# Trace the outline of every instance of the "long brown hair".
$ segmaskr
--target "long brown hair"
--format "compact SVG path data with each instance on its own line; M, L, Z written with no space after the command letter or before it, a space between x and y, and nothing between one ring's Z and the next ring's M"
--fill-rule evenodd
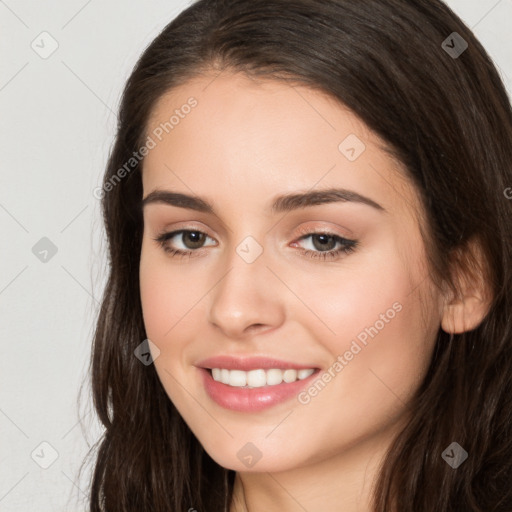
M90 491L90 512L227 511L232 497L234 472L216 464L203 449L165 393L153 365L145 366L134 356L134 350L146 337L141 308L138 272L143 229L141 173L144 159L125 165L146 142L148 117L160 96L203 71L239 70L249 75L303 84L327 93L350 108L387 143L394 156L402 162L421 196L426 225L423 235L433 282L446 283L458 294L453 268L461 268L470 276L477 272L469 241L479 243L492 300L488 313L477 328L452 336L440 329L427 376L409 407L412 417L389 451L375 487L374 512L512 511L512 502L512 238L512 202L505 190L512 188L512 113L509 99L495 65L469 28L440 0L198 0L167 25L142 54L126 84L121 103L117 133L104 176L101 204L109 250L109 273L94 334L90 373L94 405L105 431L98 443ZM469 458L455 470L440 455L455 440L469 453ZM449 50L455 47L462 51L458 56Z

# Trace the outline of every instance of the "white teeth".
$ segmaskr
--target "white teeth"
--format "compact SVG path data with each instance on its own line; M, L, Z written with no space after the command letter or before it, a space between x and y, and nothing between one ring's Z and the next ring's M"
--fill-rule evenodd
M247 377L245 372L243 371L235 370L231 370L229 374L229 381L228 383L233 386L245 386L247 383Z
M225 384L229 384L230 376L230 371L226 369L221 369L221 382Z
M301 369L299 370L298 371L298 379L301 380L310 376L315 371L312 369Z
M252 370L248 372L241 372L247 375L247 385L250 387L260 387L266 385L266 372L262 369L255 369L257 370ZM231 374L233 371L232 369L230 372L230 380L229 385L236 386L231 379Z
M284 371L283 375L283 379L286 383L290 383L295 381L296 379L297 381L297 370L292 369L288 369Z
M274 385L281 384L283 380L283 371L282 371L278 369L270 369L266 371L266 381L267 385Z
M214 380L235 387L244 387L253 388L265 386L269 386L281 384L282 382L289 383L304 379L308 377L314 373L315 369L299 369L301 370L289 369L284 370L278 369L271 369L267 370L261 369L257 369L246 372L241 370L233 370L214 368L212 370L212 376Z

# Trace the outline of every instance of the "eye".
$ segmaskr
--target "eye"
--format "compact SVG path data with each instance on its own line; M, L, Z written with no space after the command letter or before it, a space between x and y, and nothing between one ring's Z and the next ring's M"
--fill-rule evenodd
M302 249L301 253L306 256L312 258L319 258L324 260L329 259L338 259L343 254L349 254L354 251L358 245L358 241L345 238L330 232L305 232L307 233L298 240L304 240L310 238L311 242L310 246L314 249ZM334 248L338 245L337 249Z
M201 248L206 238L210 238L204 232L197 230L177 230L179 231L167 232L162 233L155 238L154 238L162 247L164 251L174 256L192 256L192 253L197 252L197 249ZM176 248L168 243L174 238L181 239L181 244L185 246L184 248ZM177 236L181 234L181 238Z
M313 249L301 249L300 253L305 256L310 258L331 259L336 259L343 254L348 254L354 251L358 245L358 241L347 239L333 233L325 232L311 232L302 230L305 234L299 240L311 239ZM208 237L204 232L197 230L186 230L184 229L171 232L163 232L153 239L157 241L164 251L174 257L191 257L201 253L200 249L202 248L205 241ZM173 243L169 243L175 238L181 241L183 248L176 248ZM296 241L291 245L297 245Z

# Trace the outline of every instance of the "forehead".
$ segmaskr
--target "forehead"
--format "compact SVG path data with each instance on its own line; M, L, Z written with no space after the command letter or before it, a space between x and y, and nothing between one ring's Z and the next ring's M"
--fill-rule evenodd
M153 140L154 146L144 159L143 170L144 196L156 188L172 188L222 201L242 195L248 200L267 199L277 194L317 188L342 187L357 191L373 198L388 210L397 213L411 211L419 205L418 197L402 166L385 151L383 141L343 104L323 92L274 80L254 80L241 73L203 74L173 89L161 97L153 109L146 128L146 135Z

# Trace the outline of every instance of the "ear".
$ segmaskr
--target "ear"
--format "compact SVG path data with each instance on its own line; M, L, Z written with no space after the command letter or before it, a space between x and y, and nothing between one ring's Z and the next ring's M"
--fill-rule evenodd
M451 262L454 283L458 285L459 295L455 296L451 291L445 295L444 309L442 314L441 327L445 332L456 334L472 330L479 326L489 309L491 302L491 288L489 279L486 270L487 266L481 246L476 240L472 238L465 247L454 252L454 257Z

